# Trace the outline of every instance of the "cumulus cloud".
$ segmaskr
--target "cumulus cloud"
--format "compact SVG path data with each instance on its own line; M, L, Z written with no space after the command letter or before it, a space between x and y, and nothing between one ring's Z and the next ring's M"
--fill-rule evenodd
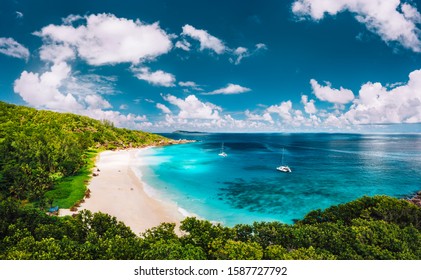
M208 95L224 94L227 95L234 94L238 94L248 92L252 90L249 88L234 84L229 83L226 87L212 91L213 92L205 93Z
M171 104L179 108L178 118L183 119L200 119L213 120L220 119L220 111L223 111L220 107L208 102L203 102L198 99L195 95L189 95L184 99L178 98L172 95L168 94L163 96L163 99Z
M20 78L15 81L14 86L14 91L20 95L24 101L33 106L40 108L44 108L58 110L77 110L82 108L81 103L80 105L72 94L64 94L60 92L60 88L64 80L67 79L71 70L69 66L64 62L51 66L51 70L46 72L41 75L34 73L25 71L21 74Z
M277 122L278 128L289 129L294 129L306 127L318 127L321 121L319 117L315 115L310 115L310 117L306 117L301 110L293 109L293 104L289 99L288 101L284 101L279 105L272 105L268 107L265 111L265 113L274 114L278 116L280 120Z
M127 114L127 115L119 113L118 111L110 110L94 109L92 110L84 110L79 113L95 119L102 120L106 119L111 121L117 126L122 126L135 128L139 128L149 127L152 123L147 122L148 118L144 115Z
M271 123L275 123L274 122L269 112L266 112L261 115L257 114L254 114L249 111L251 110L246 110L245 113L247 120L256 121L263 121Z
M91 65L95 65L114 64L128 62L134 64L147 60L153 59L170 51L172 47L172 43L168 34L160 28L158 23L150 24L143 23L139 20L135 21L123 18L119 18L111 14L98 14L83 17L83 22L82 17L72 15L64 19L62 25L56 25L50 24L34 34L43 38L45 42L43 49L44 53L55 52L46 50L53 47L57 52L57 45L67 46L72 48L77 52L78 56ZM74 27L75 22L85 23Z
M337 96L343 94L344 89L332 89L330 85L322 87L315 81L313 82L317 90L322 90L318 94L335 105L330 108L318 110L315 105L315 100L310 99L307 95L300 96L304 110L295 109L292 100L283 101L279 104L267 106L261 106L258 113L249 109L244 111L245 118L236 118L229 114L224 114L222 108L214 104L201 101L196 96L191 95L184 100L171 95L163 96L164 100L170 104L176 106L179 111L173 109L174 114L160 106L165 115L165 120L159 121L152 125L157 129L182 127L188 129L200 129L212 131L224 130L241 131L334 131L338 128L342 131L358 129L358 125L372 125L396 123L421 123L421 69L409 74L408 82L400 82L384 86L379 83L368 82L361 86L358 96L354 98L353 94L347 99L353 101L351 105L344 103L339 103L344 101L343 97ZM240 115L241 111L234 114Z
M421 69L410 73L408 82L404 84L391 89L381 85L380 83L374 83L368 82L361 87L358 98L354 100L354 103L349 110L343 115L351 124L369 124L392 123L416 123L421 122Z
M112 107L111 104L100 96L98 95L88 95L85 97L85 101L88 106L88 109L107 109Z
M66 44L59 44L54 43L47 45L43 45L40 50L40 56L41 60L56 63L58 63L74 59L75 57L75 53L73 49L69 46Z
M190 51L191 45L189 42L184 39L185 40L179 41L177 41L175 45L176 48L179 48L185 51Z
M269 113L274 113L278 115L285 121L287 121L287 122L292 120L292 113L293 115L292 107L292 103L290 100L282 102L280 105L273 105L267 108L266 111Z
M186 24L187 25L184 25L182 29L183 29L182 35L191 37L192 38L199 41L200 43L200 50L203 51L204 49L208 49L213 51L218 54L222 54L226 51L226 47L224 43L219 39L216 37L209 34L208 31L200 29L196 29L196 28L190 25Z
M157 102L156 107L159 109L164 113L166 114L170 114L172 113L170 109L166 106L164 104L158 103Z
M315 101L313 100L308 100L308 96L302 94L301 101L304 106L305 112L309 114L314 114L318 111L317 110L315 106Z
M2 53L8 56L9 56L26 60L28 60L30 55L29 50L25 47L13 39L11 38L6 38L2 37L1 39L0 37L0 53Z
M341 104L345 104L350 102L354 99L354 95L352 91L348 89L345 89L341 87L339 90L337 89L332 88L330 83L329 83L325 86L320 85L316 80L312 79L311 78L310 82L313 92L319 100L326 101L332 103Z
M152 73L148 67L135 68L137 67L133 67L131 68L136 77L141 80L144 80L151 84L156 86L171 87L175 86L175 82L176 80L174 75L160 70L153 72Z
M386 42L398 42L405 47L416 52L421 52L420 30L419 25L421 21L421 16L414 6L397 0L300 0L296 0L292 6L292 11L297 15L303 17L310 17L314 20L320 20L324 18L325 14L334 15L345 11L349 11L355 15L356 20L365 25L370 31L377 34Z
M70 66L65 61L51 66L50 70L40 74L26 71L22 72L20 77L14 83L14 91L21 96L23 100L31 106L38 108L47 109L64 112L70 112L88 116L100 120L107 119L119 126L134 127L138 127L139 122L146 122L146 116L141 116L132 114L124 115L117 111L106 110L112 108L111 104L98 93L93 85L97 83L93 81L100 79L111 80L114 78L100 78L96 75L86 76L82 76L82 79L78 79L78 76L73 74ZM101 86L96 89L101 91Z

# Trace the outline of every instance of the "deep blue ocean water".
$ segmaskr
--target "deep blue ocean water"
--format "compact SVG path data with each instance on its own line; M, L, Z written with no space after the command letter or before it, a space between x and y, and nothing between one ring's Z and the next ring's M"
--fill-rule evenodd
M296 219L301 219L309 211L351 201L365 195L388 195L400 198L410 196L421 189L421 135L313 134L163 134L174 139L194 139L200 142L148 149L140 153L143 164L139 168L142 174L142 179L153 189L154 195L176 203L180 207L203 218L230 226L241 223L249 224L255 221L279 221L290 224ZM275 170L281 163L284 148L284 163L290 166L292 173L283 173ZM218 157L222 142L228 157Z

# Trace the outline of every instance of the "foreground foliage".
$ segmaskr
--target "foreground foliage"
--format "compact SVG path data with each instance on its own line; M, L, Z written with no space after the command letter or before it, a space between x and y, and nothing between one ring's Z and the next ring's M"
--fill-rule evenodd
M177 236L174 231L175 225L165 223L138 236L123 224L109 215L84 211L74 217L61 218L49 216L35 209L21 206L20 202L10 199L0 202L0 259L162 259L250 259L254 260L265 259L309 259L313 260L336 259L421 259L421 209L405 201L383 196L365 197L349 203L329 208L323 211L313 211L302 220L293 225L288 225L275 222L266 223L262 222L251 225L240 225L230 228L194 218L187 218L182 222L181 229L186 233L182 236Z

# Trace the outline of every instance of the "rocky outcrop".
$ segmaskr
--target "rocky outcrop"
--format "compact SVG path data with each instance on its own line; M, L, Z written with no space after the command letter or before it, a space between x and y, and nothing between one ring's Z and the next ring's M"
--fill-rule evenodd
M421 207L421 191L417 192L412 198L410 198L406 200L413 204L418 206Z

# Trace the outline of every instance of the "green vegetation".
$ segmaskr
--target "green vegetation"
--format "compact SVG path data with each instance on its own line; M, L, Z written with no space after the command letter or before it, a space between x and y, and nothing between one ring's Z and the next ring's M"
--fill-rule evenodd
M0 259L155 259L245 259L322 259L421 259L421 208L406 201L384 196L364 197L349 203L311 212L292 226L276 222L261 222L250 225L238 225L232 228L193 218L186 218L179 227L184 233L181 237L175 234L175 224L164 223L143 233L139 237L122 223L107 214L84 211L72 217L48 216L39 206L52 201L63 207L68 207L83 196L97 150L125 147L138 147L154 143L164 143L168 140L159 136L142 132L116 128L109 122L101 122L80 116L42 111L0 102Z
M230 259L240 260L279 259L325 260L346 259L356 260L361 259L421 259L421 208L404 201L384 196L364 197L355 201L321 211L312 211L304 219L293 225L287 225L276 222L262 222L251 225L240 225L230 228L194 218L186 218L181 225L184 235L179 237L174 233L175 224L162 223L159 227L148 230L140 236L135 235L129 228L111 216L101 213L92 214L88 211L83 211L74 217L59 218L54 216L48 216L34 208L22 207L18 201L10 199L0 201L0 259L162 259L207 259L211 260Z
M12 197L22 200L27 200L41 206L56 203L63 207L69 207L82 198L86 190L85 183L89 178L90 170L95 153L95 149L111 149L133 147L140 147L152 144L165 143L168 139L154 134L117 128L109 121L98 121L82 116L45 111L0 102L0 192L3 197Z
M95 159L98 153L98 150L90 149L85 154L85 163L79 171L74 175L63 178L54 186L52 190L46 192L45 195L46 200L50 202L49 204L59 206L59 208L70 208L73 206L85 196L86 190L86 183L90 180L93 169L95 165Z

